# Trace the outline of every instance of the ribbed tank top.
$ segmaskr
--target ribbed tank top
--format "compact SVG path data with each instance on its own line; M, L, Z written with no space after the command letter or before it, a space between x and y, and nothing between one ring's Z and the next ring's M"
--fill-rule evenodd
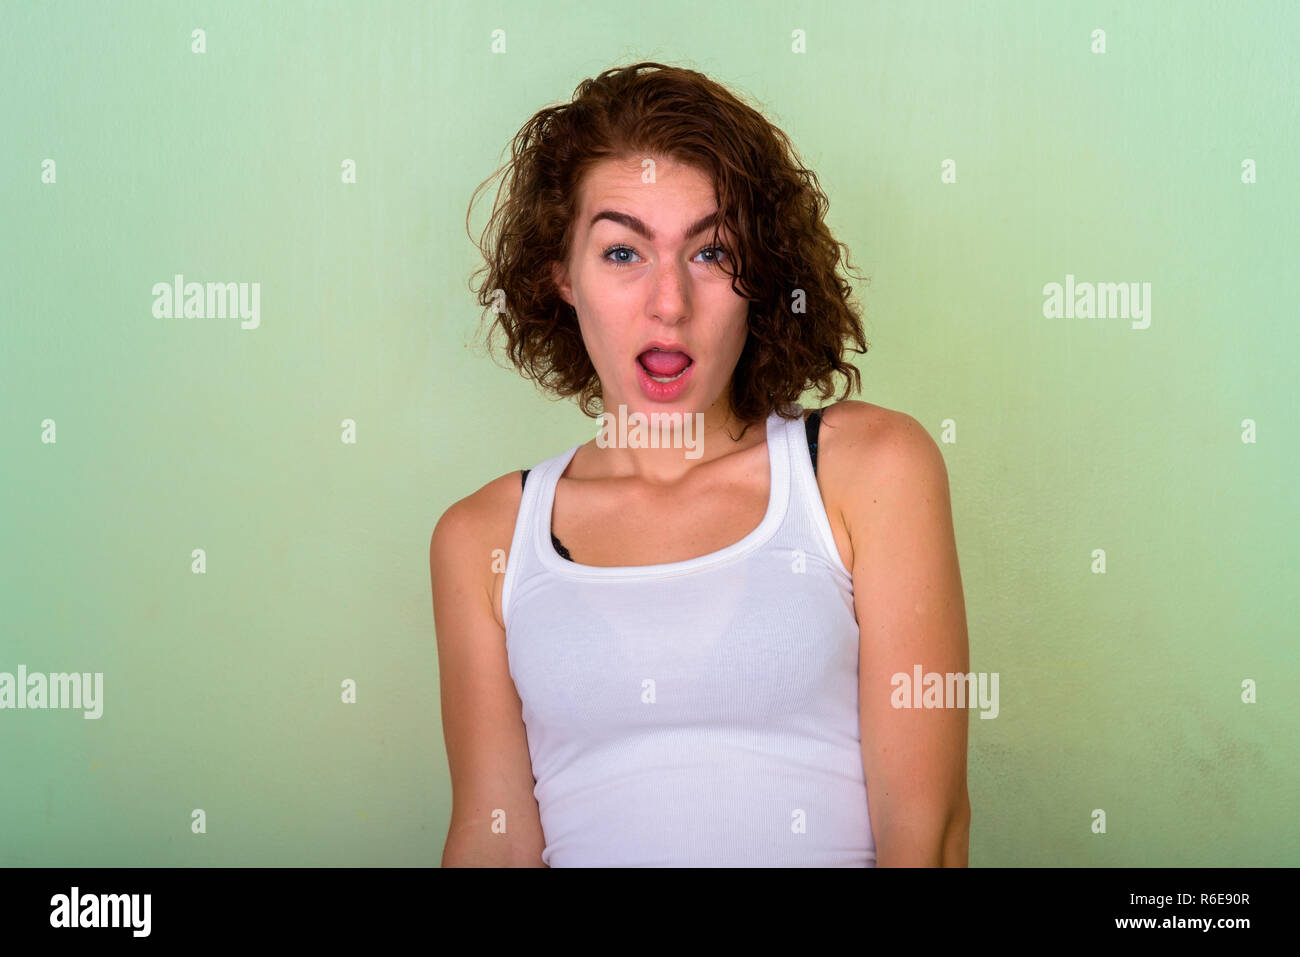
M545 844L541 859L549 866L673 866L694 867L875 866L861 747L858 689L859 633L853 606L852 578L839 556L818 488L800 419L787 420L774 413L766 421L770 489L767 510L758 527L729 547L694 559L647 566L596 567L559 557L551 542L551 518L557 482L580 445L536 465L524 487L503 583L502 601L509 669L520 697Z

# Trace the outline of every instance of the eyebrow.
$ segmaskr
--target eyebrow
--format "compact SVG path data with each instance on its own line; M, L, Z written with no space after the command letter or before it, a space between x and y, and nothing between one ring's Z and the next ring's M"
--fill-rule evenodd
M594 226L599 220L609 220L620 224L636 232L647 239L653 241L655 237L654 231L640 219L627 213L607 209L596 213L592 218L589 225ZM717 221L718 210L714 210L689 226L683 238L689 239L703 232Z

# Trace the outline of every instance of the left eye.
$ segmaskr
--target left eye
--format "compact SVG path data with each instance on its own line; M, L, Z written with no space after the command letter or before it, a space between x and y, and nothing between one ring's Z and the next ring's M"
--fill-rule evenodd
M617 245L607 248L602 255L605 260L616 267L623 267L633 264L632 260L625 259L621 260L612 260L608 258L612 255L625 253L635 256L639 255L631 247L624 245ZM710 246L704 248L696 256L708 253L712 253L714 258L706 260L706 263L711 265L720 263L719 255L725 256L727 252L723 246Z

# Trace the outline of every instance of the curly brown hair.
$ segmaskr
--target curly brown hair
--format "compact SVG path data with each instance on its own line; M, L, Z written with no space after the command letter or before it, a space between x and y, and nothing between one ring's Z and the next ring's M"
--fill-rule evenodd
M725 264L735 293L749 300L748 335L732 379L730 399L734 414L747 428L814 388L822 402L834 394L834 375L847 378L842 399L861 388L859 371L844 358L846 340L852 340L859 355L868 350L851 284L838 272L842 253L848 270L848 247L834 239L823 219L829 203L814 173L802 166L788 136L718 83L693 70L646 61L606 71L579 84L571 102L539 110L514 136L511 160L474 190L470 213L480 190L499 175L506 174L478 248L487 262L472 275L487 274L482 285L469 284L479 303L496 316L487 340L499 329L506 335L508 357L520 372L559 398L577 395L583 413L595 417L604 396L573 310L555 286L550 264L567 260L582 178L589 167L607 158L659 155L695 166L713 180L721 219L738 243Z

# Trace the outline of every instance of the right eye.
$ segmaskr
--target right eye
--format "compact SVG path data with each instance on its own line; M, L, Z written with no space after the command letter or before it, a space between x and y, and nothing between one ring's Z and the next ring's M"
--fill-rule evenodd
M637 255L631 247L622 244L612 246L606 249L602 255L605 260L616 267L621 267L631 265L633 261L627 260L609 260L609 256L614 253L626 252L633 255Z

